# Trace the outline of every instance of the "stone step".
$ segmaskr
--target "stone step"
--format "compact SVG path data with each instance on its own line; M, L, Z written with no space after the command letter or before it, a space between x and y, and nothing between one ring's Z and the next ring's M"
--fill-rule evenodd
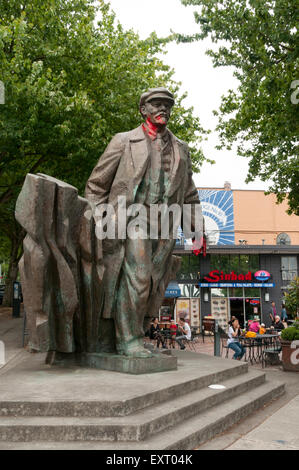
M57 390L47 389L47 395L52 395L52 399L38 399L36 389L32 392L35 396L31 399L0 399L0 416L21 416L86 417L117 417L126 416L151 406L166 402L187 393L202 389L214 383L220 383L231 378L238 377L248 374L248 363L227 360L191 353L184 356L196 359L198 366L193 368L185 377L183 370L163 373L163 381L149 375L143 377L130 377L128 384L133 391L128 398L124 393L122 399L115 400L114 396L121 395L121 390L116 394L113 388L108 401L108 391L102 400L87 397L85 401L74 399L70 393L70 398L62 400L57 398L61 387L58 381ZM93 397L99 396L103 389L102 384L88 378L90 382L90 391L98 388L99 393L93 393ZM201 370L201 364L197 358L203 357L206 364L210 364L210 370ZM111 387L116 387L116 378L120 380L115 373L110 373ZM144 385L140 386L140 380L150 381L150 386L146 388L151 391L146 393ZM73 381L72 387L82 387L81 383ZM39 387L39 395L46 394ZM48 376L44 375L44 381L48 380L51 387ZM121 376L122 381L129 380ZM88 387L87 378L84 385ZM184 357L178 352L179 358Z
M70 441L77 440L142 441L155 434L189 419L241 394L249 392L265 383L265 374L255 371L221 382L227 388L216 390L207 387L185 394L183 389L181 395L164 403L153 406L126 417L71 417L0 417L0 440L30 441L49 440L55 440Z
M245 393L204 411L191 419L186 419L179 424L172 426L168 429L153 435L148 439L144 441L135 442L125 441L121 442L109 441L103 442L95 440L85 441L85 434L83 440L69 441L59 441L59 436L56 435L56 440L50 441L42 435L38 441L30 442L27 438L27 442L13 442L15 437L12 433L6 435L7 441L3 443L3 433L0 442L0 450L13 449L60 449L65 450L78 449L109 450L113 451L122 450L189 450L194 449L208 440L225 431L238 422L282 395L284 392L284 384L271 382L267 382Z

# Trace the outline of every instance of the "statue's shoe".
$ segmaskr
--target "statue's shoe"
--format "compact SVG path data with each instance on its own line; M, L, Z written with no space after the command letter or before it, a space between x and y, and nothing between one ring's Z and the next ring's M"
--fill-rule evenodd
M153 356L152 352L142 346L138 345L139 346L123 347L121 353L122 354L128 357L137 358L148 358L153 357Z

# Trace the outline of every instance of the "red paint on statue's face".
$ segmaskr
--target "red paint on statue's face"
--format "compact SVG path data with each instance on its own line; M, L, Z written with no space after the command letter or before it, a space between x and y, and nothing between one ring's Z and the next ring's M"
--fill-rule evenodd
M156 127L158 131L162 128L166 126L170 117L171 112L172 104L169 100L161 98L163 99L154 99L146 103L143 108L143 111L146 117L146 122L149 122Z
M151 139L155 139L157 135L158 129L158 127L154 124L151 122L149 118L146 119L146 124L143 124L142 126L144 130L149 136Z
M167 120L166 120L165 116L158 115L156 118L158 122L162 125L166 125L167 124Z

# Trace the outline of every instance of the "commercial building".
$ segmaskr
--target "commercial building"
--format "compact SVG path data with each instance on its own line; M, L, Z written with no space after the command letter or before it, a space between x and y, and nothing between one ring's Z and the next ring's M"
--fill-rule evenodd
M263 191L247 190L231 190L230 184L226 183L223 188L198 188L205 219L207 239L207 252L206 256L192 254L191 245L182 237L177 243L174 253L182 257L182 266L175 283L169 286L167 295L171 296L173 291L173 299L166 299L160 313L168 311L176 319L181 316L186 317L195 328L201 327L203 317L210 316L217 319L224 329L232 315L236 316L242 326L255 315L259 315L261 320L268 326L270 322L269 316L272 300L276 303L278 313L280 313L285 291L289 288L290 281L298 276L299 254L299 217L287 214L287 202L277 205L274 194L265 195Z

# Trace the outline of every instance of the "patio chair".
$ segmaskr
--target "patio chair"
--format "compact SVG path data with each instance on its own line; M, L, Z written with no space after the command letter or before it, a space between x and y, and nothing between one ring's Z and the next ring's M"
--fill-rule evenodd
M199 344L199 335L197 334L193 331L191 331L191 339L189 340L186 338L182 339L183 345L191 351L197 352L196 349L196 345Z
M228 336L226 332L223 329L219 328L220 332L221 348L221 356L223 355L223 351L226 350L225 357L226 358L228 358L229 348L227 344Z
M262 366L263 368L267 366L267 364L270 365L279 365L281 362L279 358L279 355L282 349L281 344L275 342L273 346L271 347L265 348L262 353Z

